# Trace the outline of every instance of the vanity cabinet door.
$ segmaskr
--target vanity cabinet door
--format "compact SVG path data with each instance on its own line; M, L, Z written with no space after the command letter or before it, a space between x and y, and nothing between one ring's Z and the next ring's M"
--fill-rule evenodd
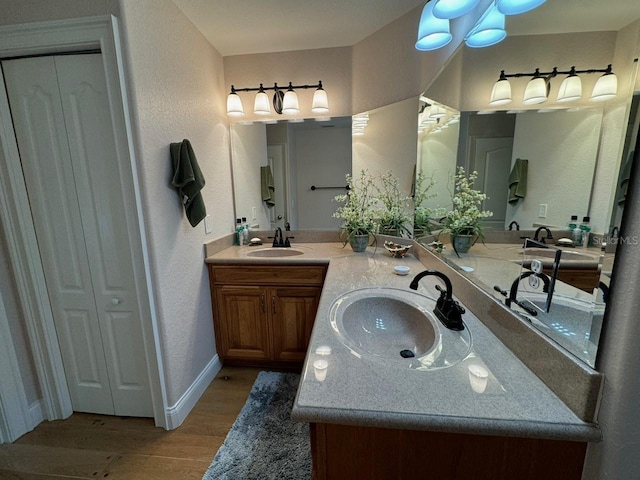
M255 286L220 286L215 288L216 302L217 307L215 313L215 330L218 341L219 356L223 359L235 359L265 360L271 358L271 349L267 307L267 288Z
M271 314L271 326L273 334L273 359L281 361L294 361L303 362L308 346L322 288L316 287L281 287L269 289Z

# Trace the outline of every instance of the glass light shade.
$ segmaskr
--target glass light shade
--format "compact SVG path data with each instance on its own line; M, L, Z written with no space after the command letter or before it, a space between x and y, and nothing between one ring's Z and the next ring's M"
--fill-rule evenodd
M244 112L242 102L238 94L236 93L230 93L227 98L227 115L234 117L239 117L244 115Z
M505 105L512 101L510 81L506 79L502 79L497 81L494 85L492 89L490 100L489 104L493 106Z
M564 79L560 86L557 98L557 102L562 102L564 103L579 100L582 96L582 83L580 77L576 75L570 75Z
M467 13L477 6L480 0L435 0L435 4L433 8L433 15L438 18L443 19L451 19L459 17Z
M610 100L615 98L617 94L617 77L614 73L610 73L602 76L598 79L593 89L592 94L590 98L591 101L605 101Z
M311 110L315 113L325 113L329 111L328 98L325 90L318 88L314 93L312 102L312 106Z
M502 14L507 15L515 15L524 13L534 9L547 2L544 0L497 0L496 3L497 8Z
M446 110L441 105L435 104L431 106L429 116L430 119L436 119L444 117L446 114Z
M525 90L523 103L526 105L530 105L542 103L546 101L548 93L547 90L547 84L544 78L540 77L536 77L528 82Z
M284 96L282 113L287 114L295 114L299 113L299 104L297 94L292 90L287 90Z
M437 18L433 15L434 1L429 1L424 7L421 15L418 32L418 38L414 48L421 51L428 51L440 48L446 45L451 41L452 37L450 30L449 20Z
M271 113L270 106L270 100L267 94L263 91L257 93L255 98L254 105L254 113L258 115L267 115Z
M501 13L492 4L480 20L471 30L465 39L465 44L470 47L475 48L481 48L494 45L505 39L507 35L505 28L505 16Z

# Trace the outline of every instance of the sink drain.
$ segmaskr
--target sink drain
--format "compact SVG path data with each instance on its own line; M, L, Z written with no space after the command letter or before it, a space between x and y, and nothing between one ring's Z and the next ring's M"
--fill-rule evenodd
M410 358L415 357L415 355L413 351L406 349L401 351L400 350L400 355L404 358Z

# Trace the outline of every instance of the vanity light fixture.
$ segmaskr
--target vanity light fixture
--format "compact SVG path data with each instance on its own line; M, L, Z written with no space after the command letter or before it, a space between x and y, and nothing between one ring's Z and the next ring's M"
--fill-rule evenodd
M491 92L489 104L493 106L504 105L511 102L511 88L508 78L532 77L526 87L523 100L524 105L532 105L546 102L550 91L550 80L559 75L567 75L560 85L556 102L565 103L582 99L582 82L579 74L603 73L596 83L590 97L590 101L604 101L614 99L617 94L617 77L612 71L612 64L603 69L591 69L577 70L573 65L569 71L559 71L557 67L548 72L542 72L537 67L533 73L521 73L507 74L502 70L498 80L494 85Z
M505 39L507 35L505 28L505 15L498 10L495 5L491 5L472 29L465 38L465 44L470 47L475 48L481 48L494 45Z
M449 20L460 17L470 12L479 4L479 0L429 0L423 7L418 28L418 34L415 49L422 51L436 50L448 44L452 38ZM507 35L505 27L505 15L514 15L527 12L545 3L547 0L494 0L488 7L475 25L465 36L466 45L473 48L479 48L494 45L505 39Z
M238 92L257 92L254 102L254 114L259 115L266 115L271 114L271 111L269 98L265 91L274 90L272 102L275 113L293 115L298 114L300 110L298 99L295 89L304 89L315 88L311 109L313 113L327 113L329 110L327 94L322 85L322 81L320 81L316 85L294 85L290 81L287 90L280 88L276 82L273 87L264 87L261 82L260 87L236 88L232 85L231 90L227 98L227 114L232 117L239 117L244 116L243 104Z

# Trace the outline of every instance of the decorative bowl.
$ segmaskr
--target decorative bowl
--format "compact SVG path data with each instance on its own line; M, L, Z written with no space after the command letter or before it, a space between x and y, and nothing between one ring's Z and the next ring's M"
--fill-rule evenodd
M385 241L384 244L385 248L391 253L393 257L400 258L404 256L412 245L405 245L397 244L393 242L389 241Z

